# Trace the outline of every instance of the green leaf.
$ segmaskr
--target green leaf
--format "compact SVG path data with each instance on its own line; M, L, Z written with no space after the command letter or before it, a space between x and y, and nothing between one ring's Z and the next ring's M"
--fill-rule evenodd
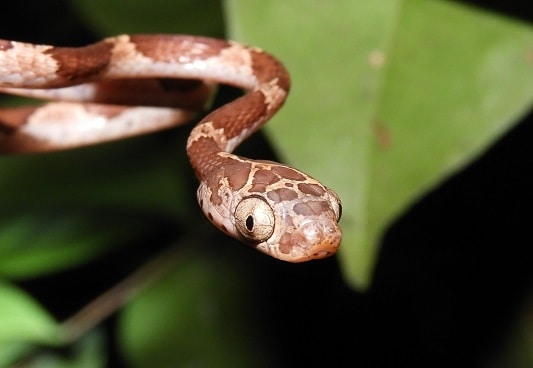
M31 354L31 346L25 344L11 343L2 343L0 346L0 367L20 366L16 362L22 359L24 367L45 368L101 368L106 367L106 355L103 350L105 345L105 338L101 332L97 330L88 334L71 346L68 354L61 355L57 351L41 349L38 354Z
M286 106L267 128L274 144L288 162L312 174L336 190L343 201L343 239L340 257L347 278L355 287L366 288L369 284L383 234L392 221L416 199L448 175L471 161L508 128L530 107L533 99L533 79L531 53L533 30L526 25L454 2L421 0L360 2L258 1L228 0L227 5L230 33L233 38L264 48L278 56L289 68L293 81L293 89Z
M164 279L127 306L121 314L119 331L122 350L132 367L181 367L194 366L217 367L252 367L269 366L260 347L268 345L258 339L259 332L251 329L257 317L253 317L253 305L246 296L252 290L246 281L249 270L238 269L227 256L215 255L209 258L204 254L187 254L183 251L178 267Z
M31 345L25 343L17 342L0 342L0 367L8 367L12 366L15 361L26 354L27 354L31 347Z
M28 343L34 343L55 344L61 341L61 334L58 326L51 316L32 299L21 290L10 284L0 279L0 346L3 342L10 343L15 343L19 342Z
M293 89L286 106L266 128L282 159L313 175L335 189L343 200L344 215L341 224L345 235L339 257L348 279L354 286L365 287L369 284L383 234L392 221L422 195L448 175L475 158L530 107L533 94L530 51L532 36L531 27L456 2L417 0L370 2L339 1L335 2L227 0L227 26L232 37L267 49L285 62L293 75ZM148 32L168 32L220 35L219 2L178 1L133 2L128 5L129 13L114 1L71 1L85 20L101 33ZM46 171L34 171L37 164L27 168L24 178L33 175L37 180L18 180L15 167L15 179L8 185L0 181L0 191L12 194L2 199L10 203L17 200L44 202L81 200L72 187L86 190L86 203L92 203L93 189L103 187L90 180L66 180L60 176L60 163L50 177L62 178L31 193ZM140 199L143 205L150 205L150 196L156 194L157 210L177 208L158 185L147 187ZM112 178L109 182L111 205L131 199L129 181ZM150 173L160 185L165 177ZM142 17L138 20L132 17L133 10ZM147 167L139 167L137 174L142 174ZM13 170L1 170L11 177ZM78 171L95 172L82 167ZM187 218L187 209L179 213ZM156 8L157 16L150 15Z
M0 234L0 275L12 278L30 278L50 272L73 267L97 256L139 239L147 234L155 233L157 226L156 220L150 220L140 216L136 217L126 213L101 212L88 210L57 210L47 209L42 211L34 210L4 213L0 217L0 226L3 230Z

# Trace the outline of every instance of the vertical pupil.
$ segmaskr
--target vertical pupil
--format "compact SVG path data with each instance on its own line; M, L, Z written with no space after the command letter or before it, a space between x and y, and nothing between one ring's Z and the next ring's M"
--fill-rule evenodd
M246 222L246 228L249 230L247 231L252 231L253 229L254 224L254 220L252 216L251 215L247 217Z

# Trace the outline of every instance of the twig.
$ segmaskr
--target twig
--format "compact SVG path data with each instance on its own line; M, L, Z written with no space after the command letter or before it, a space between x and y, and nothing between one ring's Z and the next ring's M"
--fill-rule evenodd
M160 279L175 267L180 257L177 257L178 253L180 247L175 246L159 254L152 259L126 278L98 297L62 323L61 328L64 334L65 342L73 342L88 331L115 312L156 281Z

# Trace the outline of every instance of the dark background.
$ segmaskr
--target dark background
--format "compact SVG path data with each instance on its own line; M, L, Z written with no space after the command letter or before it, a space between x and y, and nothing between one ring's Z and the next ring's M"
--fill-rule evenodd
M533 206L533 143L532 116L531 112L481 157L421 199L390 227L383 241L371 289L364 293L354 292L343 283L336 261L332 259L299 268L296 273L292 266L260 260L254 266L264 277L257 280L260 291L259 304L273 312L272 321L267 322L269 333L287 366L432 367L487 367L497 363L507 350L510 338L528 313L531 327L531 298L533 270L531 257ZM98 294L123 277L157 249L144 249L141 244L134 244L124 253L114 254L73 271L24 283L25 287L40 299L60 318L68 316L94 295ZM0 24L0 38L64 45L85 44L99 38L69 14L68 4L57 1L21 1L8 3L2 7L3 20ZM479 1L467 3L531 22L533 13L528 2L516 1ZM68 300L59 298L53 286L70 279L86 279L84 290L71 286ZM275 158L260 135L252 145L265 147L263 157ZM105 280L93 277L95 268L106 275ZM166 229L158 234L163 238L172 236L172 230ZM114 354L111 366L120 366L120 358ZM114 322L112 318L106 322L112 334ZM59 23L55 14L65 14Z

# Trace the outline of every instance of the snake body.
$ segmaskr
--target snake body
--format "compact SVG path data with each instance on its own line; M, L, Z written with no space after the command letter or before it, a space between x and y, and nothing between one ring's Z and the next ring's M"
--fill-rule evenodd
M0 109L0 151L7 153L37 152L75 147L140 134L181 124L193 116L192 110L201 108L215 83L232 85L247 91L244 95L205 116L192 130L187 143L187 154L200 183L197 194L199 203L207 218L222 231L276 258L291 262L299 262L327 257L336 252L342 238L338 223L341 213L340 199L333 191L303 172L279 163L248 159L231 153L239 144L262 125L283 105L290 87L290 79L284 66L275 58L262 50L223 40L194 36L170 35L124 35L108 38L86 47L68 48L0 40L0 92L50 99L55 101L41 106Z

